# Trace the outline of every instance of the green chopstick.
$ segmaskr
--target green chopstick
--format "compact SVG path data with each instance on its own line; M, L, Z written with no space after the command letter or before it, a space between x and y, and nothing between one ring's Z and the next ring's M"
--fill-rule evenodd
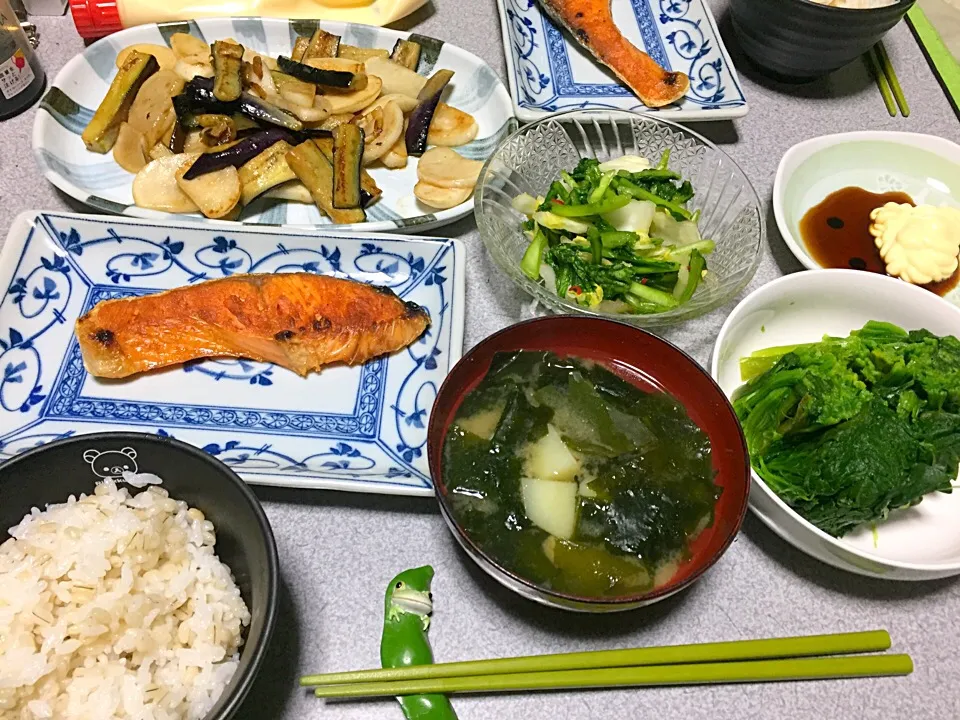
M875 655L717 663L710 663L505 674L443 678L394 682L365 683L319 687L314 691L316 696L324 698L351 698L384 697L440 693L494 693L519 691L735 683L748 683L906 675L913 671L913 663L909 655Z
M890 116L893 117L897 115L897 108L886 76L878 58L874 52L873 47L865 53L864 57L872 72L876 81L885 105Z
M365 670L304 676L300 681L301 686L324 686L354 683L421 680L456 677L626 667L707 663L875 652L887 650L891 645L890 635L884 630L740 641L734 641L616 650L594 651L501 659L466 661L378 670Z
M875 45L874 49L885 77L886 77L902 116L907 118L910 114L910 109L903 92L902 88L895 70L893 67L882 40Z
M907 13L907 18L919 43L923 49L942 85L946 94L956 109L960 112L960 65L929 20L919 5L914 5Z

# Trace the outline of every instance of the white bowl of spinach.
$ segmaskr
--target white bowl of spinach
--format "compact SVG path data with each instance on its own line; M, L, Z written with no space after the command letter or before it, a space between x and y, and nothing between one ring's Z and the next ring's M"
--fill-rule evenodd
M960 309L924 290L884 276L847 270L827 270L794 274L763 286L741 302L723 325L714 352L711 372L733 402L750 449L753 472L750 506L771 529L802 550L835 567L870 576L901 580L921 580L960 575L960 496L957 474L960 456Z

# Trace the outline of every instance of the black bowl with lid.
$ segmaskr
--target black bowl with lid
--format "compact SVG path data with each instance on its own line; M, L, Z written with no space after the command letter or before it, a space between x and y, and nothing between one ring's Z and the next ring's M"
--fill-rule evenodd
M897 24L914 4L916 0L900 0L893 5L869 9L854 9L830 6L807 0L731 0L731 19L742 49L760 71L778 79L797 82L808 81L827 75L855 60L879 41L891 28Z

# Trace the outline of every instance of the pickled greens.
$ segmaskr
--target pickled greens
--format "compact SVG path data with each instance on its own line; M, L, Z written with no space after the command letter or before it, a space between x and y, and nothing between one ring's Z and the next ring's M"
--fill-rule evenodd
M686 207L695 193L690 182L668 168L669 151L655 168L646 159L628 155L603 163L591 158L582 159L571 172L562 172L543 198L523 194L514 199L513 207L529 218L521 226L530 243L521 260L521 269L528 278L551 287L558 295L591 310L626 313L655 313L667 311L689 301L708 272L705 257L713 251L714 243L701 237L697 222L699 214Z

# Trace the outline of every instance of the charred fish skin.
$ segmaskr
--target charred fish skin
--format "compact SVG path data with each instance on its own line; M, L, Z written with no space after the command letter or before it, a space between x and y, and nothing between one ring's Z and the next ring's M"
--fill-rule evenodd
M418 305L401 299L391 290L351 280L306 273L237 275L149 295L102 302L76 321L76 332L86 369L94 376L116 378L208 357L233 357L272 362L304 376L332 363L354 365L402 349L417 340L430 325L429 313Z
M689 89L689 77L684 73L667 70L659 65L647 54L628 41L614 24L609 0L539 0L540 5L551 18L570 32L579 44L589 51L597 60L612 71L649 107L662 107L682 99Z

